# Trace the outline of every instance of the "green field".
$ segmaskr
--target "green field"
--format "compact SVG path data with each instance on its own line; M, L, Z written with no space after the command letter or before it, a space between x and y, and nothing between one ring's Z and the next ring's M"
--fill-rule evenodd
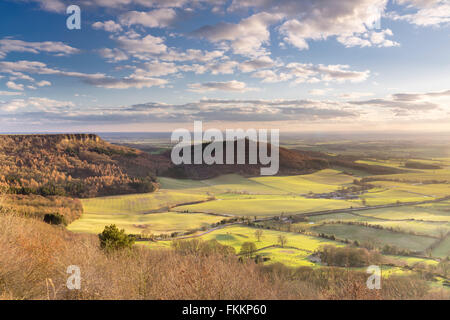
M207 200L208 196L204 194L198 194L194 193L170 190L159 190L153 193L138 194L103 197L82 200L85 213L110 214L141 214L162 211L160 212L168 211L173 207L181 204Z
M254 242L258 250L255 254L271 258L267 263L284 262L288 262L289 266L311 266L315 265L307 257L324 245L331 245L342 246L338 242L295 233L275 231L273 230L263 230L261 241L258 241L255 235L256 228L244 226L239 225L227 227L213 231L200 237L200 239L207 240L217 240L219 243L233 247L238 254L244 242ZM170 241L162 241L158 242L147 242L144 244L152 248L170 247ZM278 235L283 235L287 238L287 242L284 248L279 247L278 240ZM284 251L287 255L282 254Z
M410 192L396 189L387 189L381 190L377 189L375 190L371 190L363 195L362 194L361 198L366 200L366 204L372 206L391 204L394 204L398 202L408 203L411 202L419 202L434 199L430 197L422 195L414 194Z
M224 193L249 194L285 194L288 192L259 183L248 178L246 178L236 174L229 174L206 180L191 180L187 179L185 180L160 177L159 180L162 189L175 190L181 191L186 190L191 193L201 193L220 194Z
M201 228L206 229L225 218L216 215L264 218L355 207L361 207L362 200L345 200L310 198L305 197L310 193L327 193L336 191L341 188L351 186L355 178L338 170L326 169L307 175L246 178L235 174L230 174L207 180L186 180L167 178L159 178L161 189L154 193L95 198L82 200L84 213L80 219L72 223L68 228L75 232L100 233L105 225L114 224L132 234L163 234L180 233ZM353 213L343 212L317 216L309 216L307 221L293 224L318 233L333 234L339 239L357 240L361 243L371 242L379 246L387 244L414 251L423 251L436 241L437 237L450 230L450 200L436 203L364 210ZM324 244L342 245L337 242L297 233L289 233L271 230L263 230L264 236L260 242L256 241L253 228L236 225L213 231L200 237L205 240L215 239L224 244L232 246L238 251L243 242L248 241L255 242L261 256L270 258L268 263L281 262L290 266L315 265L307 259L310 254ZM371 183L376 187L361 195L368 205L393 204L397 202L416 202L438 198L448 195L450 191L450 184L437 183L433 184L425 184L379 180ZM393 229L393 231L354 225L328 224L333 221L361 222ZM433 256L445 257L449 250L448 239L432 251ZM287 248L276 247L280 233L288 237ZM170 247L170 241L160 241L156 243L145 244L155 248ZM399 167L403 165L401 160L387 161L378 164L388 166ZM413 170L409 174L424 174L419 170Z
M433 250L433 255L438 257L445 258L450 256L450 236L447 236L447 237L438 247Z
M368 242L372 243L377 246L381 247L387 244L394 245L399 248L415 251L423 251L436 241L435 238L413 235L385 230L356 225L336 224L330 224L326 225L321 225L313 228L313 230L319 233L323 233L329 235L333 235L340 239L356 240L361 243Z
M359 214L364 216L378 218L378 219L395 220L409 220L446 222L450 222L450 213L443 210L437 209L437 204L424 205L412 206L406 206L386 208L368 210L360 211Z
M288 193L305 194L310 192L317 193L323 193L335 191L341 186L353 183L354 177L344 174L338 170L325 169L312 174L304 175L280 177L259 177L249 179L272 188L276 188Z
M175 210L181 212L192 212L211 213L238 216L255 216L259 217L276 216L283 214L290 214L312 212L335 209L340 209L354 207L358 206L358 204L342 200L318 199L309 199L301 197L294 198L287 196L281 196L277 197L234 200L218 200L197 204L177 207Z
M142 214L102 214L84 213L82 218L69 225L68 229L75 232L92 233L98 234L102 231L106 225L115 224L120 228L124 228L127 233L138 234L144 233L147 234L169 234L173 232L183 232L204 227L208 227L210 224L219 222L223 217L201 214L188 214L172 212L164 213Z

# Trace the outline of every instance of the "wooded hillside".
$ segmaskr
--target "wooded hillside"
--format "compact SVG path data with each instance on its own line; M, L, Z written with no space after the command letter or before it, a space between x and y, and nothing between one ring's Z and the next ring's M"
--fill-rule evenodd
M144 152L126 147L113 145L102 140L97 135L89 134L62 134L58 135L0 135L0 190L6 193L15 194L36 194L44 196L59 196L92 197L104 195L150 192L156 188L155 176L158 168L164 168L167 164L167 160L152 156Z

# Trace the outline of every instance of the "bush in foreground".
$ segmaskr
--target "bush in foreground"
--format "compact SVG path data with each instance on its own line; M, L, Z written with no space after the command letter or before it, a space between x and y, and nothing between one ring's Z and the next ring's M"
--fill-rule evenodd
M130 249L133 245L135 241L135 238L126 234L124 229L119 230L115 224L105 227L103 232L99 235L100 245L102 249L109 250Z

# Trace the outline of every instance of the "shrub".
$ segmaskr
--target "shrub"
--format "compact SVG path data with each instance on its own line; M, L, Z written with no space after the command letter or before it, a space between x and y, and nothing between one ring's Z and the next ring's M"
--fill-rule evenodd
M125 234L125 229L119 230L115 224L109 226L105 226L104 231L99 235L100 243L101 248L108 250L116 250L128 248L132 247L135 241L135 237Z
M255 243L251 242L244 242L241 247L240 254L248 258L251 258L256 250L256 246Z
M57 213L55 214L45 214L44 218L44 222L54 225L67 225L67 223L65 217Z
M194 255L207 256L214 255L231 256L235 255L235 251L233 247L228 246L220 244L217 240L204 241L197 239L190 240L178 240L172 241L172 247L179 253L186 255Z

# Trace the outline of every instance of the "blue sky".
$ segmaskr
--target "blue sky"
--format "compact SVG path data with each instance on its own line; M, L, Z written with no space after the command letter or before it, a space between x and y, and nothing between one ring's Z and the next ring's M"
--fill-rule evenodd
M0 2L0 132L47 131L168 131L192 125L194 120L203 120L206 127L224 128L246 127L275 128L291 131L448 131L450 121L450 2L446 0L209 0L86 0L78 1L52 0L9 0ZM67 6L77 4L81 10L81 30L69 30L66 26Z

